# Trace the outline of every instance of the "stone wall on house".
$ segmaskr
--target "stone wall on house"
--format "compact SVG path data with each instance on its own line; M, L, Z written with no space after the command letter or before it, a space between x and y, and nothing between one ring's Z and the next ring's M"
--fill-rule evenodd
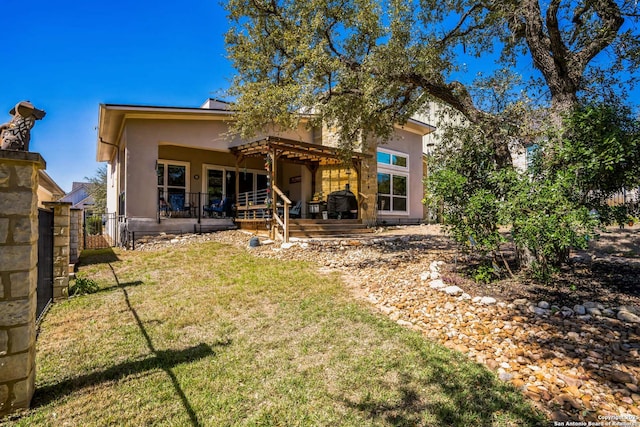
M70 241L70 214L71 202L44 202L45 207L52 210L54 214L54 224L53 237L54 235L53 254L53 298L54 302L68 298L69 279Z
M367 145L365 153L371 156L362 161L361 174L361 192L368 197L361 201L360 200L361 216L362 221L369 226L375 226L378 220L377 195L378 190L377 173L377 155L376 157L377 144L371 143Z
M38 169L45 169L45 162L39 154L20 151L0 150L0 416L29 407L35 385L35 347L36 334L35 330L38 247L38 211L37 207Z

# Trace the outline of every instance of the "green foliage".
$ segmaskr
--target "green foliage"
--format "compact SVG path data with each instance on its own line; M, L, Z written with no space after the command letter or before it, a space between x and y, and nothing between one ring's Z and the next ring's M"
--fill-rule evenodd
M92 177L85 177L84 179L89 182L89 187L88 192L93 198L95 203L94 207L94 211L99 212L106 212L107 186L107 166L105 165L98 168L95 175Z
M509 226L522 265L536 278L548 282L559 265L567 261L570 248L584 248L600 223L627 223L630 217L625 207L608 207L606 199L626 186L631 187L638 185L640 161L638 150L639 122L631 118L628 110L599 105L590 105L579 109L567 119L563 139L550 136L543 142L531 169L524 173L519 173L513 169L498 169L491 149L478 149L491 145L469 143L469 134L480 134L472 125L444 137L442 149L436 155L436 171L431 174L429 185L432 197L445 202L445 219L455 239L461 243L473 240L475 248L483 252L498 251L501 240L499 226ZM592 215L594 208L599 215Z
M486 3L469 0L408 2L404 1L352 0L337 2L326 0L231 0L225 3L231 28L226 35L228 55L238 73L228 94L235 100L236 130L244 137L255 135L271 124L287 128L297 127L302 119L316 125L322 123L337 131L342 145L351 149L364 138L387 140L392 136L395 124L404 123L433 99L453 107L474 123L480 123L491 115L499 116L525 99L535 99L540 105L563 111L575 105L578 93L594 94L599 100L608 97L623 82L632 83L637 79L638 55L640 44L637 27L630 23L638 19L637 5L623 1L591 2L587 7L575 2L563 0L542 5L501 0ZM467 63L483 60L483 72L462 82L455 79L467 72ZM540 72L541 78L519 75L509 70L535 68ZM592 59L605 51L610 59L603 68ZM524 31L533 27L540 31Z
M96 216L91 216L86 218L86 232L90 235L97 235L102 234L102 217L98 215L94 215Z
M480 134L475 126L451 128L437 152L428 183L429 189L429 202L444 203L444 223L449 225L452 236L458 243L471 246L471 249L486 253L496 249L502 240L498 227L499 223L501 185L497 177L499 176L488 144L478 144L476 140Z
M473 278L476 282L481 283L490 283L495 277L495 272L493 267L489 264L483 264L476 269L473 274Z
M73 283L70 287L69 292L70 295L82 295L94 293L98 291L99 287L96 281L82 276L77 276Z
M562 144L555 151L554 155L550 156L548 168L556 173L561 170L568 172L573 180L574 191L579 203L599 207L610 196L625 187L632 188L640 185L640 121L632 115L630 108L617 104L588 104L577 109L566 120Z

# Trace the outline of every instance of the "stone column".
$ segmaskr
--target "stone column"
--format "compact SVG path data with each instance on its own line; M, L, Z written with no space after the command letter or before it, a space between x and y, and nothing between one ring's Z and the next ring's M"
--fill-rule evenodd
M69 276L69 271L70 229L70 212L71 202L43 202L44 206L54 211L54 228L53 232L54 240L53 255L54 259L53 290L53 298L54 302L68 298Z
M19 151L0 150L0 345L0 416L24 408L28 408L34 391L35 379L35 327L38 248L38 214L37 203L38 169L45 169L45 162L39 154Z

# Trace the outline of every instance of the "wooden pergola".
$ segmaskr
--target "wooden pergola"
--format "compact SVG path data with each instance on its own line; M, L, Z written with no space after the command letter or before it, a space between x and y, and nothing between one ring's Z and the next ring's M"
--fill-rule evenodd
M303 164L310 170L312 179L311 186L312 195L316 192L316 173L320 166L333 165L347 165L355 170L357 178L357 193L361 193L361 173L362 161L372 156L368 154L353 152L347 155L337 148L333 147L309 143L273 136L269 136L265 138L229 149L236 157L236 171L240 170L239 166L243 159L249 157L266 157L269 153L273 161L272 177L274 182L277 182L277 161L280 160L291 163ZM236 193L240 190L236 188Z

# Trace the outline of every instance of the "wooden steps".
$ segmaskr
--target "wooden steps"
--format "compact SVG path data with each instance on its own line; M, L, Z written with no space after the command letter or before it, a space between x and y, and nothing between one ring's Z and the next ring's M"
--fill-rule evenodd
M289 229L290 237L306 238L323 237L331 237L335 236L344 237L352 235L359 235L373 232L374 230L369 228L358 219L329 219L325 220L319 219L291 219Z

